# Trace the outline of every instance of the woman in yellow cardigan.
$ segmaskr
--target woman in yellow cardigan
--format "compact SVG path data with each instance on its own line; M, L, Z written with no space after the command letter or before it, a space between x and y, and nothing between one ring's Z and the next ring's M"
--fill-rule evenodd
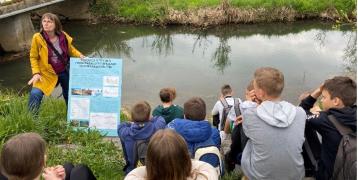
M33 76L28 83L29 85L33 85L30 95L28 106L29 110L37 114L43 97L43 95L49 96L52 92L57 84L60 84L62 88L62 92L67 106L68 100L69 72L66 69L70 56L85 58L72 44L72 38L62 30L62 26L57 15L50 13L46 13L42 16L41 23L41 28L39 33L33 35L30 53L30 60Z

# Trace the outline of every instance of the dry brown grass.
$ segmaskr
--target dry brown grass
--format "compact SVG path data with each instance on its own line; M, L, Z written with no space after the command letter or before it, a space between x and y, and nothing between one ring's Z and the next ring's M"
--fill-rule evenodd
M167 23L172 24L188 24L198 26L203 26L224 24L231 23L256 23L261 22L284 21L294 21L298 15L294 9L290 8L281 8L272 10L268 10L263 8L255 9L243 9L230 7L224 8L221 6L216 8L207 8L199 9L196 11L180 11L172 9L169 10L169 14L167 19Z

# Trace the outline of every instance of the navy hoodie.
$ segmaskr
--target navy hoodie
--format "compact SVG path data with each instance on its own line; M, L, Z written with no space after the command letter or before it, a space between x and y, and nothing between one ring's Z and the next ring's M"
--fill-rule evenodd
M300 105L307 113L307 123L322 136L322 141L320 158L318 162L319 167L319 171L316 179L319 180L329 179L332 175L336 156L340 142L342 138L341 134L339 132L331 122L328 118L328 115L332 115L343 125L348 127L356 132L357 117L356 110L356 105L349 107L339 108L341 109L333 108L329 109L326 111L322 111L317 115L312 114L309 110L311 109L316 101L312 96L308 96L307 98L303 99Z
M136 162L134 162L134 145L137 140L149 140L152 135L158 130L160 129L164 129L166 124L164 118L160 116L155 116L157 117L153 117L150 121L141 123L136 123L138 122L132 123L127 122L125 123L121 123L118 127L118 135L120 139L122 145L124 156L126 161L126 165L124 168L125 174L127 174L136 167Z

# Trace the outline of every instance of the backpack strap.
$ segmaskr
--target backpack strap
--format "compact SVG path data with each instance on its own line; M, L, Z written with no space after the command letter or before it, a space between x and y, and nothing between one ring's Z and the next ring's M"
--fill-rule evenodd
M233 98L234 100L234 108L236 116L237 116L241 115L241 111L239 106L240 104L241 103L237 100L239 99Z
M68 62L65 61L64 53L63 55L61 55L49 40L45 38L44 32L42 32L40 33L43 38L46 42L47 44L52 50L61 62L66 66ZM68 43L66 37L65 38L66 44ZM59 39L61 38L59 37L58 37Z
M304 141L304 147L306 150L308 156L311 162L314 167L316 172L318 171L318 164L316 160L310 147L310 146L307 141Z
M346 135L353 132L351 129L346 126L342 125L333 115L328 115L328 118L330 121L336 128L342 136Z
M225 109L230 108L230 106L227 102L225 98L220 98L220 102L221 102L223 106L223 110L220 122L220 130L224 130L225 125L228 114L229 113L225 113Z
M229 106L225 98L220 98L220 102L221 102L224 108L228 108Z

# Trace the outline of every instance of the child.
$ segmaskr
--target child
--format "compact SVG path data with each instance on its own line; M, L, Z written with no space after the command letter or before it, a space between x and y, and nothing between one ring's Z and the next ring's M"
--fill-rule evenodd
M356 110L356 83L351 79L347 77L338 76L331 79L326 80L323 85L322 85L312 92L309 96L302 100L300 106L304 108L308 115L307 120L307 125L310 125L312 129L316 130L322 137L322 141L320 157L318 165L318 172L316 176L316 180L330 179L332 175L336 156L339 144L341 140L342 136L328 118L328 115L332 115L336 118L338 122L356 132L356 125L357 121ZM310 111L319 96L321 96L321 103L323 110L318 114L312 114Z
M176 118L183 118L183 108L180 107L180 106L173 104L173 100L174 100L176 96L176 92L175 88L163 88L162 90L161 88L159 95L162 102L162 105L158 105L153 111L153 116L162 116L165 120L167 124Z
M41 172L43 172L42 176L46 180L61 180L65 179L88 180L94 180L96 179L89 168L85 166L81 166L75 167L71 164L67 164L63 166L59 165L54 167L50 167L44 168L46 164L46 144L42 137L36 133L23 133L15 136L9 139L3 146L1 152L1 157L0 161L1 167L1 173L6 176L8 180L27 179L34 179L39 180L40 178Z
M235 111L230 110L235 108L235 104L237 105L236 107L238 110L239 106L238 106L241 102L241 101L238 97L237 99L232 97L233 93L231 87L231 86L226 84L222 86L221 90L221 94L219 99L214 106L212 110L212 114L214 118L217 114L219 117L219 123L213 121L213 125L217 127L220 131L221 140L222 139L226 139L227 135L230 131L229 129L230 127L230 123L234 121L239 114L236 114ZM226 110L228 107L229 111Z
M240 117L237 117L235 122L234 123L234 127L232 132L231 137L232 142L230 146L230 150L225 154L225 167L228 171L229 172L233 171L235 168L235 164L241 164L241 158L242 152L245 146L248 139L247 138L243 131L242 126L242 115L238 116ZM245 91L245 96L246 100L250 100L250 91L254 90L253 81L254 80L251 80Z
M280 99L280 96L284 87L284 76L279 70L268 67L256 69L254 76L254 91L250 92L250 97L251 101L255 101L260 104L255 105L247 101L242 104L252 104L243 108L243 128L244 132L249 139L242 154L241 167L245 175L250 179L295 179L300 180L304 178L304 162L301 153L304 140L304 131L306 114L303 109Z
M201 180L218 180L218 175L213 167L207 163L196 160L191 160L190 155L187 149L187 145L184 139L178 134L172 130L168 129L157 131L150 140L148 147L147 156L147 162L145 167L139 167L130 172L126 177L125 180L139 179L156 180L168 180L181 179L194 180L192 179Z
M175 119L167 125L169 128L173 129L178 133L184 138L188 145L188 150L193 158L198 147L203 147L214 146L220 149L221 141L219 133L216 128L212 128L210 123L205 119L206 115L206 104L201 98L197 97L193 97L184 103L184 119ZM213 156L203 160L204 161L216 167L220 160Z
M136 147L138 141L144 140L146 145L150 138L157 130L165 128L165 121L163 117L158 116L151 118L150 115L151 110L150 106L145 100L134 105L131 111L132 123L127 122L125 123L121 123L118 128L118 133L123 149L124 156L126 161L126 164L123 170L127 174L137 166L138 160L138 156Z

